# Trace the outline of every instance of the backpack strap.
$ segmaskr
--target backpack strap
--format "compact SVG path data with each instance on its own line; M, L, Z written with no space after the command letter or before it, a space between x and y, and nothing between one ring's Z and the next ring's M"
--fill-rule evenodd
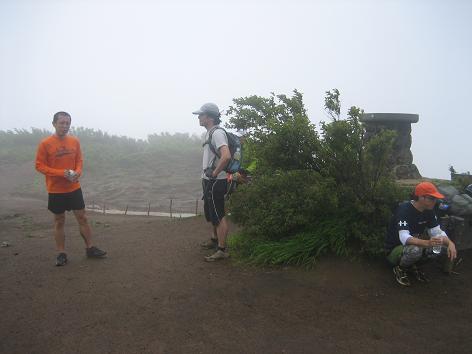
M210 129L209 134L208 139L204 142L203 147L208 144L211 151L219 158L221 157L219 153L216 149L216 148L212 143L212 137L215 130L220 129L226 132L225 129L224 129L219 126L216 126Z

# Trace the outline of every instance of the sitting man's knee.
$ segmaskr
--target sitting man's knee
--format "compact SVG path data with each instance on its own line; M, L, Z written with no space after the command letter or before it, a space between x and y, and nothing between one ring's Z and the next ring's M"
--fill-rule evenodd
M410 266L414 264L422 258L423 254L423 248L413 245L408 245L404 247L403 254L400 261L400 265L403 266Z

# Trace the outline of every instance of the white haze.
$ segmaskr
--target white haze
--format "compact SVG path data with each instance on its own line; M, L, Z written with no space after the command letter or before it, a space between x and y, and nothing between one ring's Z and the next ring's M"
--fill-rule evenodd
M78 1L37 1L1 0L0 8L0 129L39 127L50 128L51 115L60 109L72 113L73 125L99 129L115 134L143 138L154 132L203 132L190 112L205 102L214 101L223 109L230 105L233 98L255 94L266 96L271 92L288 94L295 88L303 93L310 117L315 124L327 118L323 110L324 92L332 88L341 90L344 112L353 104L369 112L399 112L420 114L420 123L413 125L413 153L415 162L424 176L447 178L450 163L460 172L472 169L468 156L471 149L469 123L472 82L471 66L472 60L472 1L375 0L353 1L221 1L202 0L198 1Z

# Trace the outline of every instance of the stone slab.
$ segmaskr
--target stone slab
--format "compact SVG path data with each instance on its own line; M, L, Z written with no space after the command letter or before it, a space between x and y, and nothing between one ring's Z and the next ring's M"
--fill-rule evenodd
M371 123L393 122L404 123L417 123L419 120L419 114L391 113L364 113L360 118L360 122Z

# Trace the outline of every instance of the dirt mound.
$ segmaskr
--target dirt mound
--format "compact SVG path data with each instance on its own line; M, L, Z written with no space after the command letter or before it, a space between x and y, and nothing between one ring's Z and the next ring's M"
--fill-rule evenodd
M469 353L472 346L470 329L472 286L470 254L466 254L460 276L443 276L432 263L428 270L433 280L428 284L414 283L411 288L400 288L394 283L390 269L384 263L353 262L332 258L323 259L314 271L306 271L290 268L253 269L236 264L232 261L214 264L203 263L204 251L199 250L198 243L208 237L208 229L201 217L175 220L146 217L89 215L97 244L110 252L107 260L87 261L76 226L69 214L66 228L69 265L61 268L54 267L54 251L50 216L43 206L39 209L17 202L15 211L3 208L0 213L0 241L7 241L11 246L0 248L1 353L312 353L317 352L356 353L436 353L444 352Z

